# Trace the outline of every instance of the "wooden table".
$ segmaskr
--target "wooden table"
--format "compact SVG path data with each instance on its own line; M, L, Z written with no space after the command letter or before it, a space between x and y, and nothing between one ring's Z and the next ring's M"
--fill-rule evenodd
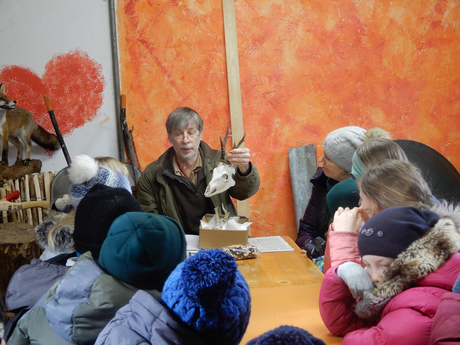
M282 237L293 247L295 251L285 252L262 253L255 259L237 261L239 269L247 281L250 288L252 300L252 312L247 330L240 344L244 345L250 340L270 330L282 325L292 325L305 329L329 345L341 344L342 338L333 336L324 325L319 313L319 308L318 304L320 287L323 279L323 274L300 250L293 240L287 236Z

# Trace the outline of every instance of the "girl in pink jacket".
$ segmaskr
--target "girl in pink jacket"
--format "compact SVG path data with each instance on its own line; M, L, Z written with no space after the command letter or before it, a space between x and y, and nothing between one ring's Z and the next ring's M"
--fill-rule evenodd
M420 210L413 207L393 207L380 212L369 220L361 229L358 236L358 250L365 268L354 262L347 262L331 269L326 273L321 287L319 304L321 317L331 333L337 336L344 336L343 345L351 344L355 345L390 344L421 345L429 343L432 323L441 299L444 294L451 291L460 270L460 236L454 219L458 219L458 212L450 217L440 218L438 214L428 210Z
M379 163L367 169L360 177L360 190L361 206L352 210L339 208L334 216L334 221L329 228L325 262L325 270L348 261L360 261L357 245L358 232L363 220L366 221L379 212L390 207L403 206L411 206L421 209L430 209L435 203L430 188L423 178L419 169L410 163L394 159L384 159Z

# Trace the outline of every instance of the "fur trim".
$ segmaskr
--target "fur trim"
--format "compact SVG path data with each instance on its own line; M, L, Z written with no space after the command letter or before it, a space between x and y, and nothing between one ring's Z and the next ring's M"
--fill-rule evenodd
M43 249L49 249L54 252L58 253L62 253L71 252L75 251L73 237L74 227L69 225L69 223L64 223L65 217L68 215L65 213L59 213L44 220L41 224L37 225L34 229L35 235L36 240L39 246ZM53 242L49 244L49 230L55 226L57 226L56 230L53 233Z
M38 225L34 228L35 236L36 240L38 244L42 249L46 249L48 246L48 233L51 227L55 225L55 220L52 218L48 218L50 219L45 219L42 223Z
M417 281L425 277L430 273L435 271L441 266L453 255L460 249L460 234L453 219L445 217L439 220L432 229L425 236L414 242L392 262L378 286L371 293L365 294L363 298L356 305L355 312L360 318L371 319L379 316L386 304L396 295L416 285Z
M69 180L74 184L81 184L88 181L92 178L97 175L99 165L95 159L86 155L82 154L76 156L72 162L70 167L68 171Z
M447 202L446 200L442 200L440 203L436 203L429 209L432 211L438 214L441 218L444 217L448 217L452 219L455 223L457 230L460 230L460 204L456 204Z
M383 129L379 127L374 127L367 130L364 140L364 142L372 138L382 138L392 140L391 134Z

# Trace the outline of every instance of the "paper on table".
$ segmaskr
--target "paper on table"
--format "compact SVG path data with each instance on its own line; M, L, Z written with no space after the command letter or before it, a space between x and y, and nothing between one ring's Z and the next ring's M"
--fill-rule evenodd
M272 252L291 251L295 250L280 236L271 236L269 237L265 237L249 238L248 241L250 244L255 245L260 252Z
M197 235L185 235L186 239L187 246L186 249L186 256L187 258L199 251L199 236Z

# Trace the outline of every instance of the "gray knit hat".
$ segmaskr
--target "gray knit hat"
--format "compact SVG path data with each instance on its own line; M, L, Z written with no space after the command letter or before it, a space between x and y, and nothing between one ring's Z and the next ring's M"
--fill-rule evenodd
M327 135L323 143L324 152L330 160L340 168L350 173L352 166L352 158L355 151L364 141L366 130L360 127L354 126L347 126L334 130Z

